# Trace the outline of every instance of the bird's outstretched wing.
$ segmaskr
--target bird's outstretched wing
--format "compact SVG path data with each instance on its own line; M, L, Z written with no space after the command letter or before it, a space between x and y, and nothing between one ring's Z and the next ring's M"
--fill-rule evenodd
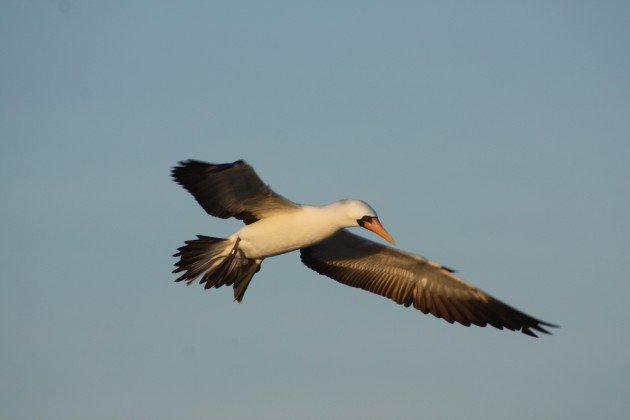
M187 160L180 163L172 169L172 176L176 182L188 190L207 213L213 216L223 218L235 217L249 224L280 211L285 212L298 209L296 204L274 192L265 184L261 180L251 166L241 159L233 163L215 164L192 160Z
M474 325L483 326L490 325L499 329L519 330L525 334L536 337L535 331L550 334L543 326L552 327L557 326L536 319L509 306L458 278L452 270L418 256L402 252L343 230L316 245L301 249L301 258L304 264L317 272L349 286L360 288L388 298L406 307L413 306L425 313L429 313L450 323L457 322L466 326Z

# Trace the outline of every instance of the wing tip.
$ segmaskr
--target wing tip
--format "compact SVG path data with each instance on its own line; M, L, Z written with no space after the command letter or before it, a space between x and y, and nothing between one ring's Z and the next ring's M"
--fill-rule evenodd
M171 175L177 182L181 184L182 175L183 176L190 172L216 173L236 167L244 167L249 166L245 160L241 159L235 161L231 163L225 163L217 164L194 159L188 159L184 160L178 161L176 166L172 167L171 171Z

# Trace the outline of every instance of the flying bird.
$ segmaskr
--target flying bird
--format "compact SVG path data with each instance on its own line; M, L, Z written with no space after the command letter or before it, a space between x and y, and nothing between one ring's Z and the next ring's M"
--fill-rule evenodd
M266 258L300 249L301 260L308 267L343 284L381 295L407 307L412 306L425 314L429 313L450 323L457 322L463 325L492 326L498 329L504 328L536 337L536 332L550 334L546 327L558 327L532 317L498 300L456 276L453 270L419 256L381 244L351 233L348 228L361 227L371 231L394 245L394 239L384 228L373 208L363 201L351 199L340 200L327 205L301 205L287 199L271 190L258 176L252 167L241 159L232 163L216 164L187 159L172 169L172 176L176 182L186 189L209 215L226 219L232 217L242 220L246 225L226 239L200 235L195 239L187 241L173 256L179 257L174 273L184 272L175 281L184 281L189 285L199 278L205 289L233 285L235 301L241 302L250 282Z

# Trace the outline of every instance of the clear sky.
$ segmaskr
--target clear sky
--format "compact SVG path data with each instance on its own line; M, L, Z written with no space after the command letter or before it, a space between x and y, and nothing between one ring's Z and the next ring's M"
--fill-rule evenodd
M629 2L441 2L155 2L78 2L0 1L0 418L5 419L521 419L622 419L630 414L630 281L630 6ZM401 247L458 269L464 279L527 313L562 326L555 335L534 339L518 333L453 325L320 276L302 266L296 253L266 260L241 305L232 302L232 289L205 290L174 283L172 252L194 234L228 236L240 223L209 218L187 193L169 179L170 168L179 160L189 158L225 163L245 158L274 189L297 202L320 204L347 197L368 200Z

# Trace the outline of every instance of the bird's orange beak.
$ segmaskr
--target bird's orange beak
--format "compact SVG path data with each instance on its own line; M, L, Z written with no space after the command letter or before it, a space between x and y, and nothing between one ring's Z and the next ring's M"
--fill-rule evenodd
M363 227L375 233L383 238L391 244L395 244L395 240L393 238L385 229L380 222L378 218L374 217L370 221L363 223L362 227Z

